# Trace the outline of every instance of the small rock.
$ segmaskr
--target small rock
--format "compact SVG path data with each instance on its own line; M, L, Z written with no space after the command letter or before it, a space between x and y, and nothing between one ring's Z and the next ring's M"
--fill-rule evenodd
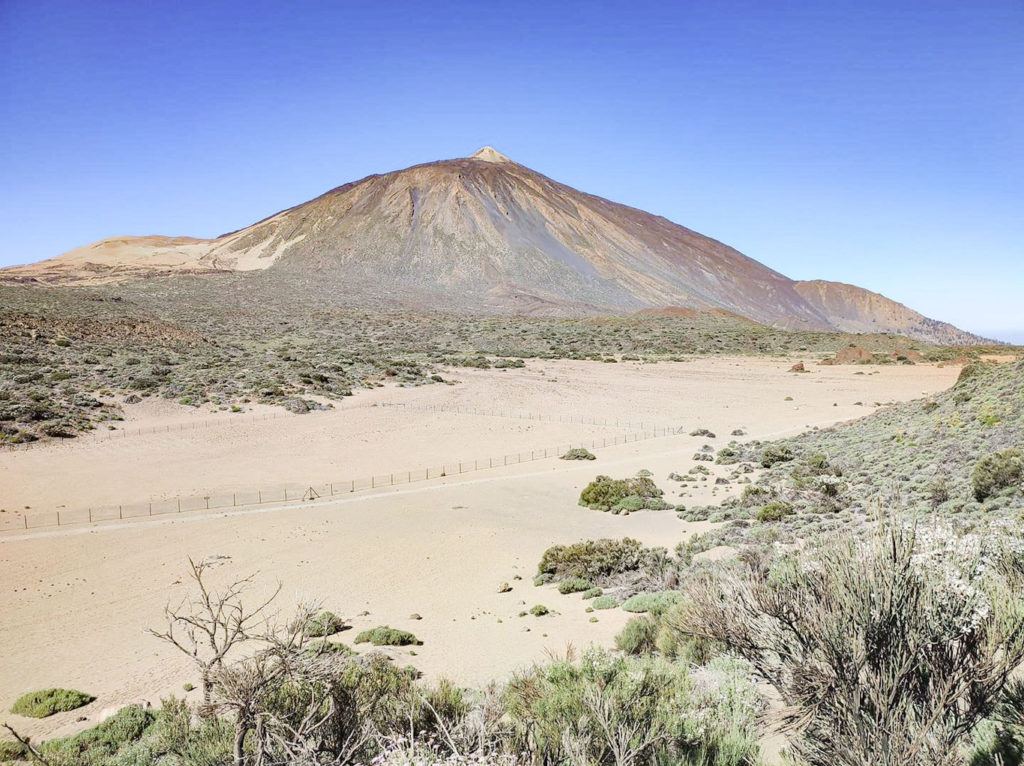
M512 587L507 582L503 582L498 588L498 593L506 593L512 591Z
M409 619L412 620L422 620L423 618L417 613L413 613L409 615Z
M790 368L789 372L806 372L805 366L803 362L798 362Z

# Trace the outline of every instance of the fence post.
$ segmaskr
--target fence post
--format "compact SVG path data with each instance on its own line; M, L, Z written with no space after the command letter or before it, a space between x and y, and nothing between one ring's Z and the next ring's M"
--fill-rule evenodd
M181 511L181 505L180 496L176 497L177 503L177 512L180 513Z
M23 516L24 526L25 529L28 529L28 523L27 514Z
M151 516L152 516L152 502L150 502L149 505L148 515Z
M91 524L92 521L91 508L89 508L88 511L88 519Z
M351 480L351 485L350 492L354 492L354 480L355 479Z
M119 505L119 519L123 519L123 506Z
M60 513L59 511L60 510L56 511L57 521L57 526L59 526L61 525L60 518Z

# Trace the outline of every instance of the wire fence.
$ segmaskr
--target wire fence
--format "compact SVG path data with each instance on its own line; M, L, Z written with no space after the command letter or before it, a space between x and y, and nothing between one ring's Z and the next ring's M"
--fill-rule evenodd
M277 412L249 414L239 413L225 413L215 418L195 419L174 423L143 426L119 425L105 430L101 422L92 430L88 438L98 441L105 441L143 435L179 433L200 431L216 427L297 417L294 413L282 410ZM552 416L523 411L454 407L446 407L435 405L416 405L401 403L380 403L341 408L345 410L381 408L402 408L416 411L494 417L519 420L615 427L642 431L653 426L649 423L568 415ZM49 446L55 443L77 443L81 437L67 436L56 436L46 439L18 444L6 443L0 445L0 450L24 450Z
M142 426L122 425L104 429L102 421L90 432L88 438L100 441L105 441L149 434L173 433L197 431L219 426L250 422L259 422L291 417L295 417L294 413L283 410L279 412L246 414L240 413L225 413L217 418L193 419L177 423ZM17 444L6 443L0 445L0 450L24 450L49 446L55 443L69 443L82 441L80 436L56 436L45 439ZM120 424L123 421L114 421Z
M514 453L449 461L415 469L375 474L361 478L275 488L254 488L235 491L163 498L142 502L103 505L77 509L58 508L51 511L36 511L0 515L0 533L28 529L160 516L203 511L226 510L272 504L316 502L348 494L392 487L535 461L560 457L573 448L597 449L685 433L682 427L665 426L549 447Z
M381 407L401 408L418 411L491 417L519 420L614 427L642 431L656 427L650 423L603 418L588 417L581 415L543 415L526 411L506 410L494 410L466 407L448 407L437 405L418 405L403 403L381 403Z

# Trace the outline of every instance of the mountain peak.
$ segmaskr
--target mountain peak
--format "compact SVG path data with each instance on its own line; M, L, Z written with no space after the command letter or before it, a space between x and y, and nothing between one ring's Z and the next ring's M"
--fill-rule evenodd
M475 159L487 162L496 163L509 163L511 160L490 146L484 146L471 156L471 159Z

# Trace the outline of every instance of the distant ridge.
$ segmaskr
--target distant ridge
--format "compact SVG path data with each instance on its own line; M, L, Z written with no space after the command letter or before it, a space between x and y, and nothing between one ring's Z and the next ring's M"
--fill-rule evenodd
M298 281L347 305L370 301L459 312L514 313L566 316L632 313L645 310L721 310L764 324L785 328L904 334L921 341L968 345L984 339L920 314L881 295L850 285L822 281L796 282L721 243L660 217L572 189L517 163L487 145L470 157L424 164L342 185L312 200L215 239L149 236L106 239L37 264L0 269L0 280L75 285L177 274L215 275L221 272L260 272L250 278Z

